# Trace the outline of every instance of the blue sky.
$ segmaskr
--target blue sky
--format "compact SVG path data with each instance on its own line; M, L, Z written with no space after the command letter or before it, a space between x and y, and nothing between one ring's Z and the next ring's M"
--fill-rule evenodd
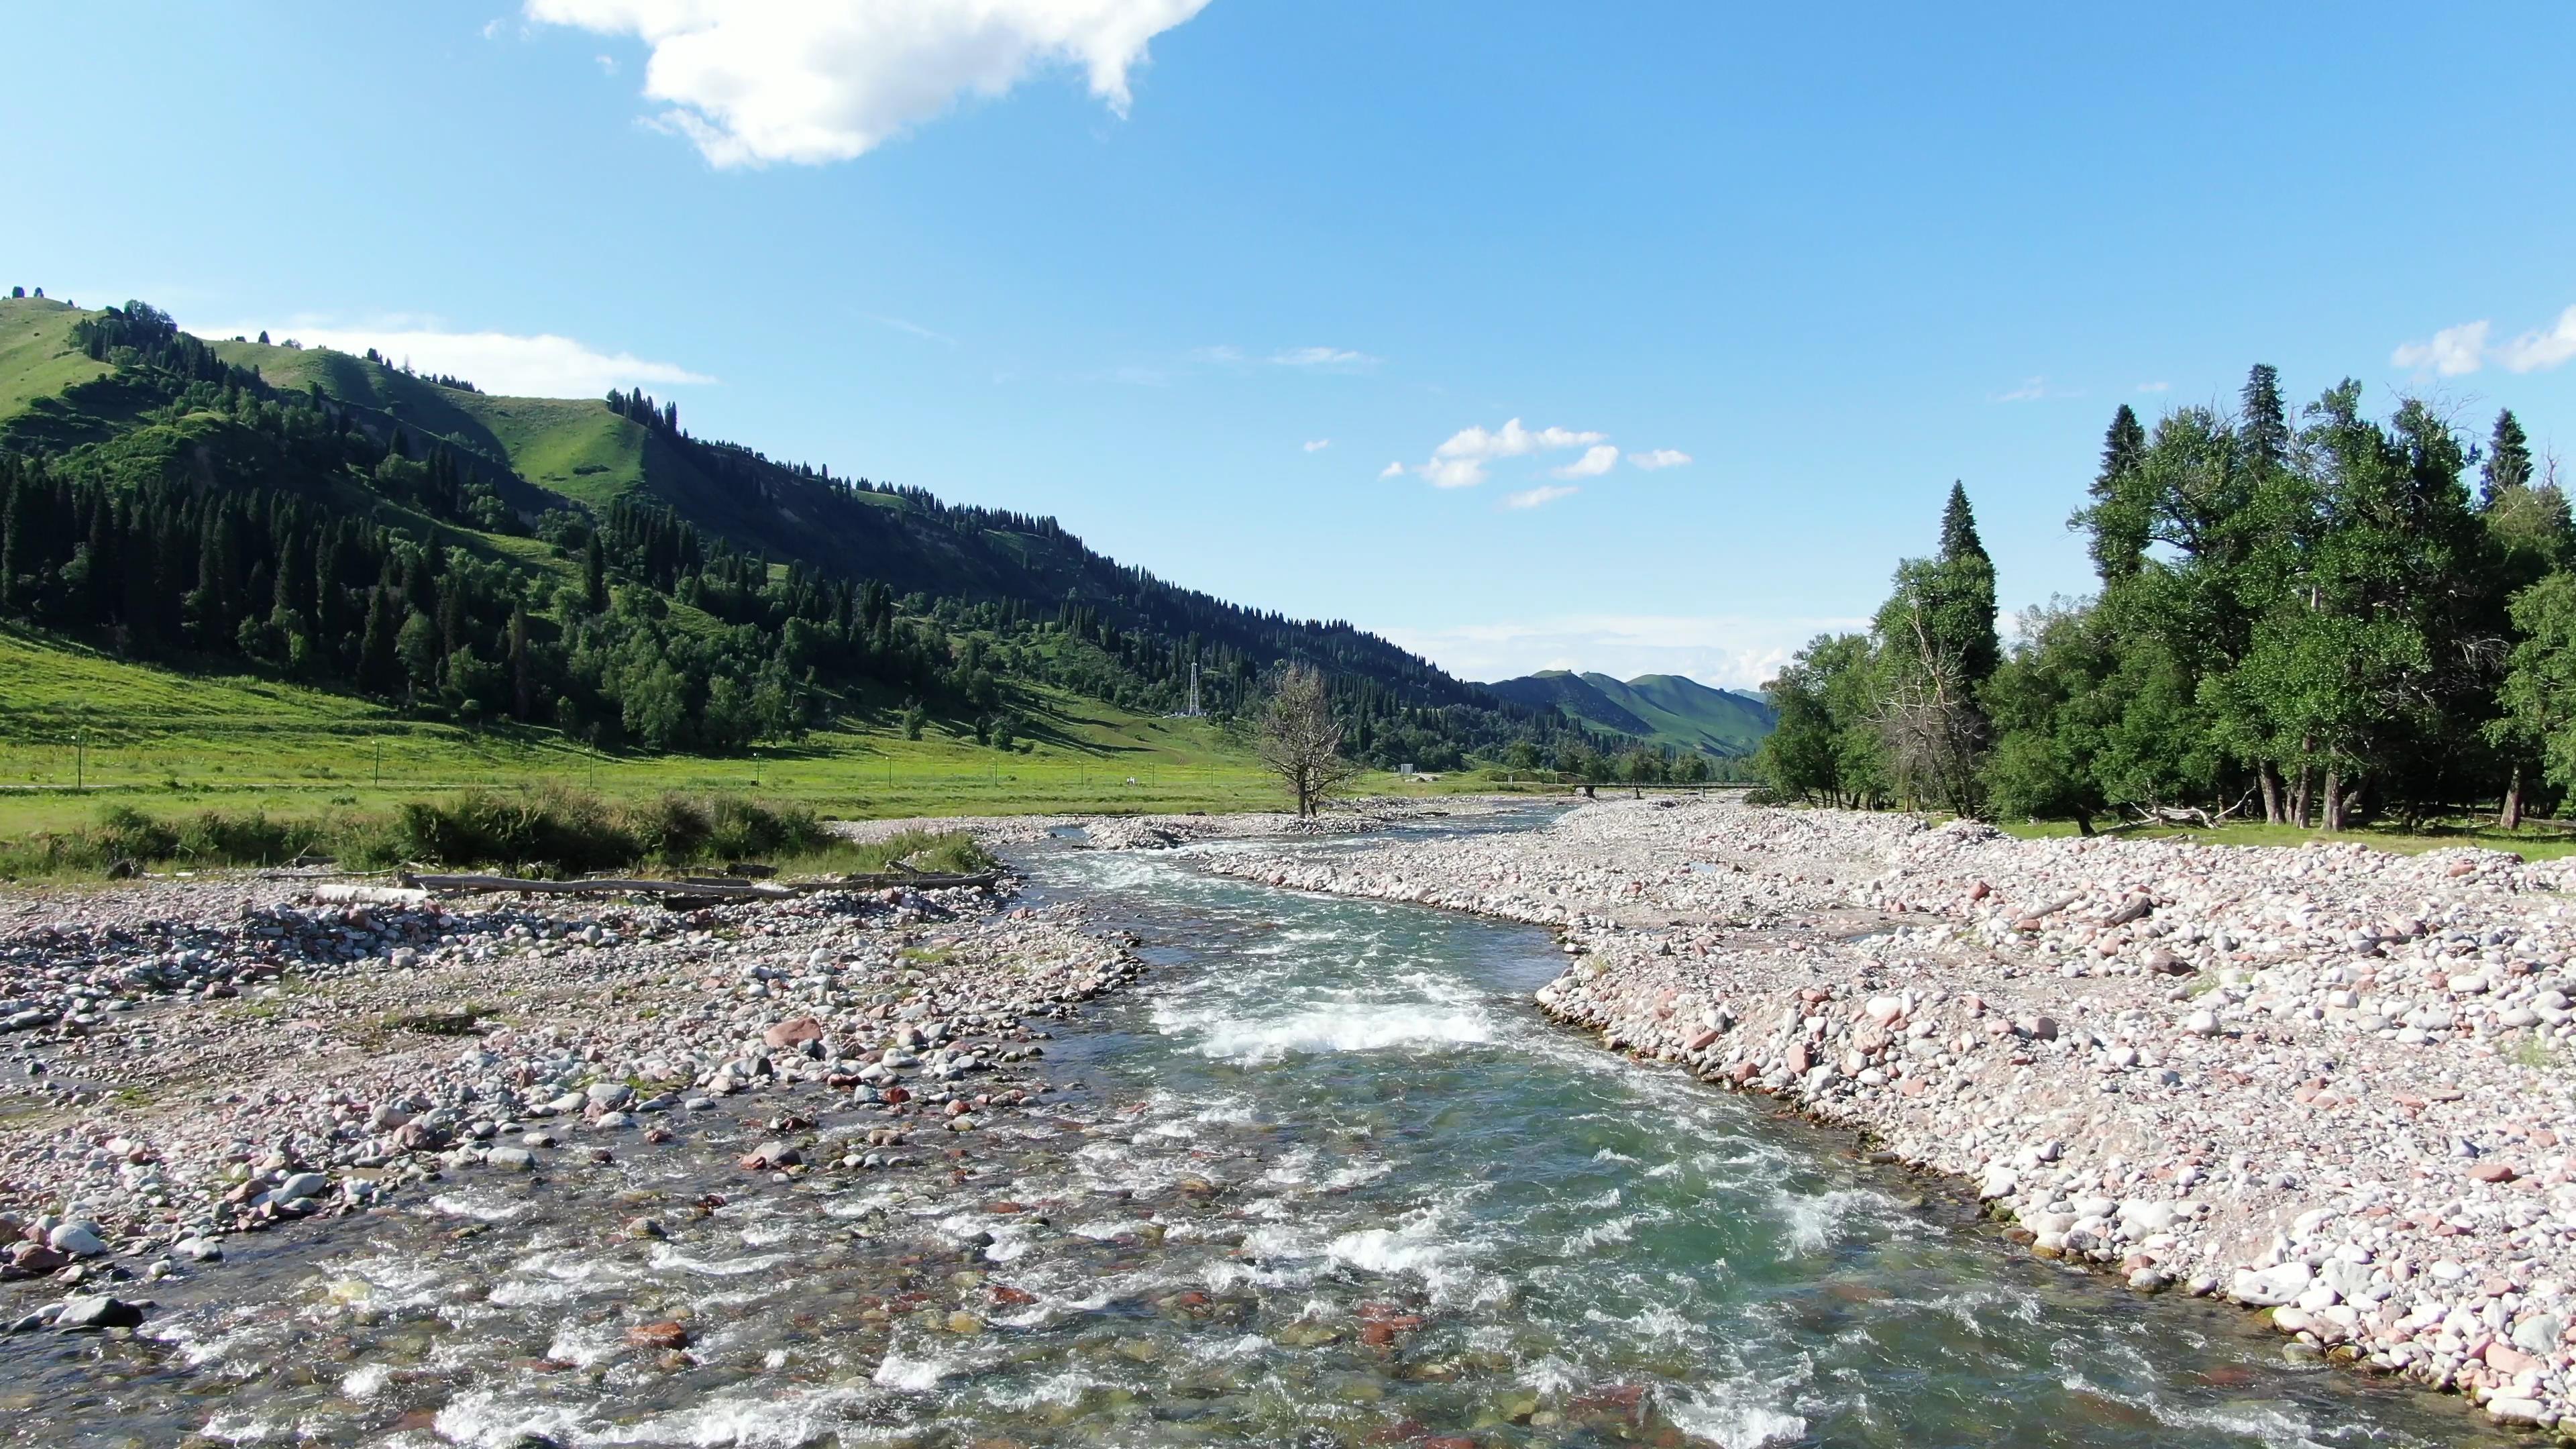
M640 0L338 7L245 3L39 7L14 17L0 113L12 204L0 278L92 304L141 296L197 328L366 341L493 386L584 395L624 381L676 399L693 430L957 499L1049 513L1118 558L1249 604L1378 628L1474 678L1558 664L1749 685L1817 628L1867 615L1900 554L1927 550L1949 480L1966 481L2013 607L2089 587L2081 543L2066 532L2112 409L2230 398L2250 362L2272 361L2302 398L2353 375L2383 407L2409 387L2443 400L2480 436L2500 405L2576 462L2576 143L2566 97L2576 6L1770 7L1250 0L868 0L783 6Z

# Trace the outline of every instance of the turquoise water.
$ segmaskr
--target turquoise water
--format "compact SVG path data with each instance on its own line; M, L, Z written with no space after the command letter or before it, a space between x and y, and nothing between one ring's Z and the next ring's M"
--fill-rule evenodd
M1188 852L1135 856L1048 848L1027 862L1039 898L1079 899L1138 936L1155 972L1051 1044L1052 1107L979 1133L963 1159L938 1142L915 1169L770 1180L730 1161L764 1126L730 1119L672 1146L515 1178L472 1169L396 1212L235 1241L232 1264L170 1288L145 1337L0 1343L0 1402L21 1442L350 1444L1129 1445L1857 1445L2417 1445L2502 1440L2459 1406L2298 1363L2231 1309L2128 1292L2007 1253L1955 1195L1852 1160L1848 1141L1666 1071L1633 1065L1538 1017L1527 996L1560 962L1545 933L1421 909L1303 897L1200 874ZM686 1357L629 1348L626 1326L674 1317L690 1325ZM644 1211L668 1224L666 1239L636 1242L620 1226ZM863 1123L813 1095L825 1133Z

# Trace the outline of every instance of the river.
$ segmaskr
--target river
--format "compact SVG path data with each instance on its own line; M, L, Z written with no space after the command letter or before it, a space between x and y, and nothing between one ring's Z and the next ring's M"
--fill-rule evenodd
M1200 873L1190 852L1082 852L1065 842L1024 857L1034 898L1084 900L1104 924L1134 931L1154 971L1050 1042L1055 1110L977 1135L976 1156L906 1170L773 1181L730 1161L767 1126L753 1121L602 1165L514 1177L468 1169L401 1210L234 1241L227 1265L154 1289L162 1308L133 1340L27 1336L0 1347L0 1406L27 1442L833 1445L1362 1445L1466 1439L1480 1445L2427 1445L2503 1439L2461 1406L2291 1359L2239 1310L2175 1297L2151 1298L2008 1252L1959 1193L1856 1160L1850 1141L1668 1070L1628 1062L1543 1019L1528 997L1562 962L1546 932L1418 908L1302 896ZM627 1327L664 1319L685 1327L686 1354L631 1347Z

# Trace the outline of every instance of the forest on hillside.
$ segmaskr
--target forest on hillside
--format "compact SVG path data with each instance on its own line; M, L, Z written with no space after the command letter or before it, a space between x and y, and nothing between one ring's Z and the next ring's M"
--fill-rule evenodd
M2101 584L2095 595L2028 611L2007 649L1998 634L1995 575L1965 492L1954 484L1932 556L1904 561L1868 632L1817 637L1769 686L1780 724L1756 761L1782 797L1845 805L1926 807L1985 817L2071 820L2089 834L2098 820L2259 818L2331 830L2492 811L2504 826L2554 809L2576 785L2576 540L2553 461L2539 460L2510 410L2474 441L2424 400L2406 399L2384 420L2365 412L2360 385L2346 380L2293 414L2273 367L2253 367L2235 409L2176 408L2149 430L2125 404L2109 424L2096 477L2069 524L2085 536Z
M673 405L613 392L607 408L744 487L794 486L844 506L833 527L878 529L873 546L886 552L888 510L862 494L893 494L906 524L948 535L959 550L999 538L1051 549L1090 584L1050 599L975 587L905 589L746 544L641 491L593 508L533 487L485 456L313 387L276 388L138 302L81 317L73 344L113 370L0 422L0 618L147 662L253 670L467 723L543 726L605 748L720 751L795 737L837 718L868 714L917 735L936 718L1004 750L1027 737L1026 689L1051 685L1149 713L1183 708L1195 671L1204 703L1219 716L1253 711L1278 667L1294 660L1324 669L1352 752L1370 764L1455 769L1473 758L1607 754L1623 741L1490 696L1347 624L1291 621L1181 589L1092 555L1048 519L949 504L688 436ZM439 377L431 385L472 392L467 380Z

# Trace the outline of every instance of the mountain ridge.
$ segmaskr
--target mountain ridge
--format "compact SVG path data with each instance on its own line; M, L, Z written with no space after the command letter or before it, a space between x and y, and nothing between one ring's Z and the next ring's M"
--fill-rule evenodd
M1581 724L1730 760L1749 757L1776 725L1776 712L1768 702L1750 694L1712 688L1684 676L1649 673L1624 682L1603 673L1547 670L1477 686L1498 697L1535 709L1552 709Z

